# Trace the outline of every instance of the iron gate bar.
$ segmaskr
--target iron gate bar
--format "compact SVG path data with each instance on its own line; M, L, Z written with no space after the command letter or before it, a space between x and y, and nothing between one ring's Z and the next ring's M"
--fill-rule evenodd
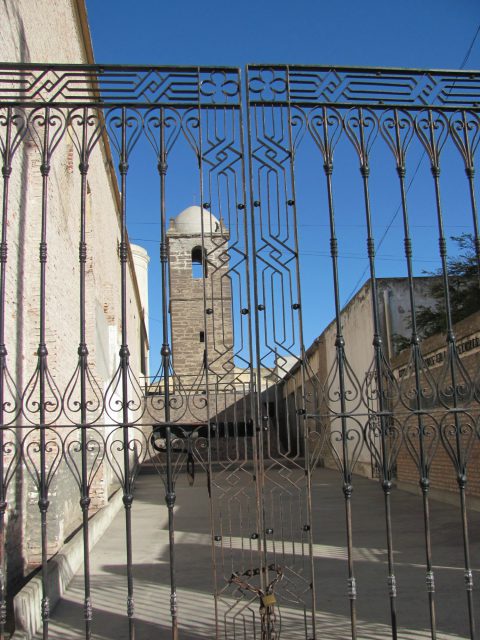
M88 466L87 395L86 391L88 371L88 349L86 341L86 263L87 257L86 224L87 177L89 166L89 156L98 140L98 135L101 129L101 121L97 121L96 126L93 131L93 137L89 136L88 126L96 123L85 107L81 112L70 116L70 123L74 122L76 118L81 128L81 141L80 146L77 150L79 154L79 171L81 175L80 228L79 250L80 276L79 306L80 310L79 347L78 347L80 383L80 393L81 463L80 503L83 518L84 590L85 594L84 603L85 633L86 640L90 640L92 633L91 628L92 612L90 578L88 509L91 502L90 497L90 476Z
M419 346L420 341L417 330L416 317L416 309L413 274L412 255L412 244L410 235L405 186L406 164L406 152L412 137L414 123L410 116L401 111L401 125L399 118L398 110L394 109L392 118L389 111L382 115L381 127L380 131L393 153L400 185L405 254L408 278L410 310L412 330L410 343L412 352L411 356L415 375L416 390L421 388L420 372L423 368L423 362ZM426 540L426 555L427 575L431 570L429 521L428 516L428 484L423 481L422 486L424 498L424 524ZM421 455L420 468L420 478L428 478L428 469L425 465L423 453L423 440L424 428L422 422L422 415L418 414L418 432ZM434 635L435 619L433 593L429 591L430 623ZM422 408L422 393L416 393L416 407L419 412ZM387 511L387 521L391 523L390 505L386 505ZM390 130L394 128L394 137ZM387 532L390 528L390 524L387 524Z
M0 636L1 640L5 638L5 626L7 622L7 588L5 542L5 518L7 506L7 492L9 484L20 458L18 442L13 431L4 429L5 414L9 409L5 405L5 393L4 384L15 386L7 368L7 351L5 343L5 305L6 283L7 241L7 220L9 193L9 183L12 170L12 160L26 130L26 123L19 114L12 114L12 109L8 107L6 115L0 115L0 124L6 127L5 138L0 137L0 148L2 156L2 171L3 187L2 210L2 228L0 250L0 426L0 449L1 453L0 460ZM14 392L14 406L10 409L14 411L19 409L18 392ZM5 459L5 454L13 454L12 459L9 464ZM13 125L17 125L17 132L11 130ZM7 440L13 436L13 440Z
M345 128L346 133L352 142L359 157L359 168L362 179L367 233L367 249L370 277L372 284L372 299L374 360L372 364L378 400L378 409L371 423L366 425L367 432L378 427L374 421L380 420L382 486L385 497L386 526L389 570L388 579L391 613L392 638L397 639L396 602L396 592L395 588L396 580L393 570L393 557L390 506L390 495L392 475L391 470L395 460L390 459L388 448L388 437L391 431L391 414L387 412L386 399L391 396L394 377L385 357L380 330L379 306L375 265L375 244L372 227L369 185L370 167L369 158L371 146L374 142L378 124L369 112L361 108L352 112L348 123Z
M316 638L316 593L313 554L313 527L312 504L312 468L310 464L310 443L308 435L308 425L306 419L306 368L302 366L301 389L303 401L300 411L299 420L300 431L303 437L304 455L305 459L304 466L306 481L306 497L307 521L304 525L304 530L308 527L307 531L310 560L310 574L311 580L310 584L311 596L311 637ZM296 256L296 267L295 271L297 294L297 302L293 304L293 309L298 311L298 325L300 349L300 359L303 364L306 360L303 327L303 308L300 269L300 253L297 218L297 201L294 170L295 150L297 139L293 134L293 128L294 121L290 110L288 116L288 134L289 148L291 149L290 158L291 186L293 202L287 202L293 209L294 239L294 249Z

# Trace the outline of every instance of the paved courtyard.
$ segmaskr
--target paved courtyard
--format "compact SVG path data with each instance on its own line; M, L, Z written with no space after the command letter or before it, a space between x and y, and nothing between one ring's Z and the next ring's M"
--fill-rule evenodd
M143 474L138 478L133 512L136 636L138 640L150 640L169 637L169 577L167 515L163 497L163 486L157 475ZM176 535L178 571L178 603L181 640L197 640L214 637L209 510L205 474L198 473L193 487L188 486L186 476L180 476L177 486ZM344 503L339 473L322 469L315 474L313 486L316 578L318 609L318 638L338 639L350 637L349 605L345 590L347 577ZM378 482L355 477L353 500L354 552L358 597L359 639L390 638L383 498ZM419 497L396 489L393 494L392 507L400 637L411 640L430 637L425 578L422 504ZM432 540L439 639L468 638L468 631L459 510L455 507L431 500ZM124 516L122 508L92 553L93 636L99 640L123 640L128 638L128 624L124 613L126 598ZM83 577L79 572L52 614L51 638L70 640L83 638ZM480 576L480 513L470 512L470 537L475 586ZM291 631L298 617L298 640L304 639L300 610L290 609L282 612L287 624L280 640L296 640L297 633ZM478 591L475 587L475 598L478 607Z

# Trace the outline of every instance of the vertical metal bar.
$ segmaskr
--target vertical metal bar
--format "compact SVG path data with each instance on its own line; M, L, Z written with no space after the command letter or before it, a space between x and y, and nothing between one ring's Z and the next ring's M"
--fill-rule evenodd
M6 594L7 584L5 553L5 517L7 505L4 458L5 453L4 446L4 402L7 349L5 343L5 305L6 283L7 241L7 231L9 188L9 180L12 172L11 155L12 121L12 109L8 106L6 119L5 152L2 168L3 186L2 215L2 226L0 250L0 640L4 640L7 611Z
M393 558L393 546L391 522L391 498L392 478L387 449L388 445L387 441L388 419L390 415L386 401L384 379L384 370L387 366L385 359L381 334L378 301L378 294L375 264L375 243L372 226L369 187L369 180L370 170L368 153L364 135L364 124L363 111L359 108L359 122L361 147L364 152L361 157L360 172L362 176L367 234L367 250L368 254L372 296L372 308L374 332L373 341L378 404L378 414L380 425L380 430L382 471L382 488L384 493L388 562L388 575L392 639L397 640L397 621L395 580Z
M468 183L474 235L474 243L477 265L478 278L480 284L480 234L474 182L475 174L475 170L474 157L477 146L477 136L480 129L480 119L478 115L468 111L468 117L473 118L473 122L467 118L467 114L466 110L462 110L459 115L462 121L455 120L458 114L454 114L450 121L450 130L453 140L460 152L464 162L466 175ZM472 141L469 134L472 130Z
M121 274L121 346L119 351L121 372L122 404L123 459L124 471L123 501L125 512L126 547L127 565L127 613L129 624L129 640L135 639L134 601L133 588L131 510L133 500L132 485L130 480L129 415L128 388L129 351L127 340L127 262L128 258L126 220L126 179L128 171L127 130L127 112L124 105L121 110L121 149L119 167L121 179L121 231L120 252Z
M345 366L346 359L345 350L345 341L343 334L341 319L341 310L339 286L338 253L338 240L336 234L332 181L333 169L333 150L329 138L327 109L323 108L324 168L326 179L329 217L330 237L330 252L332 263L332 273L334 289L335 320L336 332L335 346L339 380L340 414L342 439L343 465L345 507L346 511L349 587L352 638L356 637L356 599L355 580L352 551L351 508L350 504L351 490L351 474L349 470L349 459L347 443L347 409L346 400L347 396Z
M292 133L292 119L290 89L290 76L289 71L287 67L287 89L288 105L287 109L290 175L290 185L292 197L286 204L292 208L293 215L295 263L295 277L297 293L297 301L296 305L298 313L298 327L300 347L301 381L302 404L296 419L302 426L304 449L304 467L306 487L307 516L308 522L304 524L308 529L308 540L310 572L312 639L316 638L316 595L314 571L313 546L313 525L311 492L312 488L309 441L308 432L309 427L306 418L306 359L303 329L303 312L301 290L300 261L300 251L298 235L297 212L295 181L295 151Z
M249 408L244 406L244 413L251 415L254 432L251 439L255 441L256 430L260 424L260 408L259 395L261 391L260 382L260 364L258 310L258 297L255 267L254 268L255 258L250 255L249 246L249 228L252 235L252 252L255 257L255 234L251 164L250 144L251 144L250 113L248 98L248 75L245 80L246 91L247 135L247 147L249 151L250 201L250 217L247 213L247 187L245 153L245 138L243 102L241 88L241 76L239 70L238 74L239 92L240 90L239 102L240 140L242 158L242 196L244 209L237 208L243 216L243 230L245 241L245 261L248 316L249 381ZM255 348L252 328L252 280L250 274L251 264L253 269L254 310L255 340ZM245 430L245 457L248 457L248 434ZM254 353L257 353L257 368L253 367ZM242 396L245 397L245 391L242 387ZM245 429L248 421L245 419ZM257 395L254 391L257 386Z
M178 640L177 604L175 560L174 511L176 499L174 480L174 472L172 462L172 440L170 406L170 390L171 352L169 344L168 317L168 252L166 234L165 186L167 169L167 154L165 138L164 108L160 107L160 143L158 169L160 177L160 229L161 233L160 244L162 321L162 347L161 352L165 386L164 418L166 425L166 492L165 497L168 513L170 576L170 604L172 640Z
M42 576L42 599L41 610L43 626L42 635L44 640L48 640L49 630L50 605L48 579L47 523L47 513L49 508L46 450L46 390L47 358L48 352L46 344L46 276L47 254L47 220L48 198L48 180L51 167L50 162L49 143L50 121L50 107L45 107L42 155L40 170L42 177L41 234L39 246L40 276L40 308L39 343L37 352L39 372L39 422L40 444L40 478L38 506L40 511L41 525L41 554Z
M88 512L90 504L87 459L88 454L87 447L88 438L87 417L87 396L86 391L87 379L88 350L86 342L86 262L87 256L86 233L86 212L88 161L87 138L88 108L83 108L81 149L79 169L81 180L79 260L79 319L80 323L79 330L80 337L78 351L80 374L80 413L81 445L81 488L80 505L82 512L84 593L84 606L85 634L86 640L90 640L91 636L92 612L90 578L89 535L89 527Z
M397 162L397 173L399 180L401 199L402 217L404 232L404 244L409 292L411 327L411 341L412 358L416 392L415 397L415 406L418 436L419 440L419 458L420 486L422 493L426 563L426 578L429 606L430 624L432 639L436 638L435 588L431 549L431 539L429 509L429 470L430 462L425 450L425 423L423 411L423 402L421 374L422 368L420 346L420 339L417 326L415 293L414 286L412 241L411 240L405 183L406 169L405 150L402 148L398 110L394 111L395 147Z
M198 95L197 114L198 122L198 157L197 155L199 174L200 202L201 214L200 218L201 224L202 274L203 313L204 343L204 356L203 360L205 377L206 409L207 437L208 446L207 455L208 483L211 536L211 552L214 593L215 639L219 640L219 613L218 601L219 595L216 558L214 523L214 507L211 482L213 477L212 458L212 434L209 367L209 356L208 352L209 338L206 309L207 305L206 276L206 259L204 241L204 219L203 215L204 201L203 151L203 137L201 93L200 69L197 69L198 83L197 87ZM218 403L218 381L215 387L215 402ZM216 119L216 110L212 110Z
M471 161L465 162L465 169L469 187L470 200L474 233L474 243L476 255L478 276L480 281L480 236L478 214L475 193L474 179L475 175L475 170L473 154L470 148L470 142L468 137L465 110L463 111L465 138L465 143L468 155L471 157Z
M255 477L256 499L256 510L258 526L260 527L262 522L261 504L262 500L263 477L261 477L261 468L260 459L263 454L261 445L262 437L258 438L261 427L261 356L259 314L258 272L256 258L255 208L259 207L260 203L254 199L252 134L251 111L254 107L250 107L249 85L247 77L246 88L247 121L249 164L250 196L250 230L252 241L252 264L253 286L253 296L255 312L254 324L255 328L255 347L256 365L255 388L252 392L255 398L254 411L252 417L253 426L252 445L252 451ZM266 559L262 553L262 536L258 535L257 546L258 555L261 560L260 587L264 591L266 583L265 568Z

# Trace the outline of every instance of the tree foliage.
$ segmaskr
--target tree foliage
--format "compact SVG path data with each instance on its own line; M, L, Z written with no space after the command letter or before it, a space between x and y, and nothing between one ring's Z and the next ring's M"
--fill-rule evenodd
M451 315L454 324L467 317L480 309L480 276L474 242L472 235L466 233L459 236L452 236L452 240L456 242L459 249L458 254L448 259L448 275ZM416 313L417 328L422 337L428 337L437 333L446 331L447 323L446 304L445 300L444 283L441 269L427 274L431 276L436 276L432 281L430 293L435 303L431 306L419 306Z

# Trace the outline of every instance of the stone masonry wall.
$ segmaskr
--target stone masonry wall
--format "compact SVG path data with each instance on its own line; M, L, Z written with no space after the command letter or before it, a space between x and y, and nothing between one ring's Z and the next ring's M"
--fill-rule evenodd
M176 374L193 384L203 367L205 346L207 347L210 369L220 376L228 376L233 369L232 295L227 262L223 259L226 248L220 235L205 238L204 245L207 255L207 276L205 280L205 301L204 297L204 279L192 277L192 249L197 246L201 246L201 237L197 235L181 235L168 231L170 279L170 315L172 338L173 363ZM200 332L205 333L205 316L206 318L206 334L202 343L200 339Z

